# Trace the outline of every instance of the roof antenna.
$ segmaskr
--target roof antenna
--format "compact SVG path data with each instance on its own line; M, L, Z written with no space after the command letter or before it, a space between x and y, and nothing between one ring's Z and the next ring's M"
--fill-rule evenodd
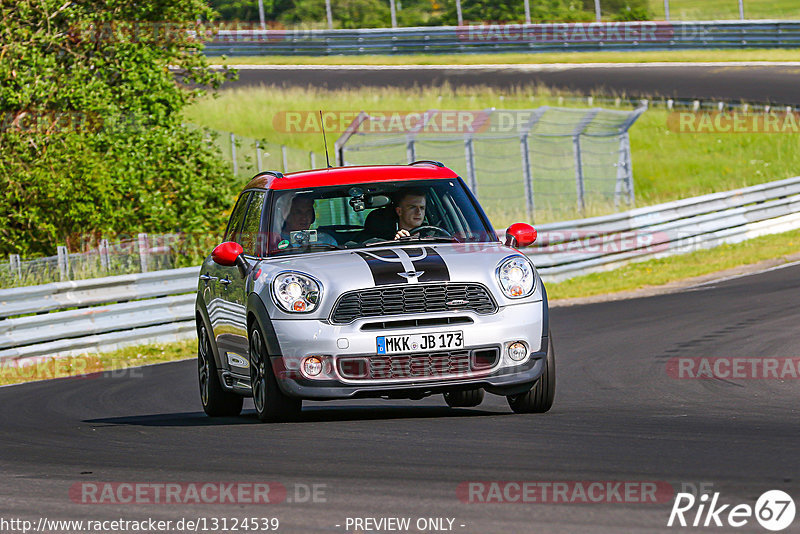
M328 151L328 149L325 132L324 126L324 122L322 112L322 110L319 110L320 120L323 137L323 141L325 146L325 151L327 167L331 168Z

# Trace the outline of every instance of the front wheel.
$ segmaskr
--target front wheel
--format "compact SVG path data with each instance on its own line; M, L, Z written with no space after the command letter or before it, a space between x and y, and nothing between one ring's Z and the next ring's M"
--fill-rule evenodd
M507 396L508 404L515 413L544 413L550 410L552 406L555 393L556 378L555 355L552 340L552 336L548 331L548 345L544 371L540 378L528 392L516 395Z
M258 325L254 324L251 328L249 338L251 384L254 403L259 420L263 422L276 422L292 420L300 414L303 400L287 396L280 391L266 348L263 335Z
M198 328L198 371L200 394L204 412L210 417L235 416L241 414L243 403L243 397L239 395L225 390L220 383L218 370L211 346L207 330L204 324Z

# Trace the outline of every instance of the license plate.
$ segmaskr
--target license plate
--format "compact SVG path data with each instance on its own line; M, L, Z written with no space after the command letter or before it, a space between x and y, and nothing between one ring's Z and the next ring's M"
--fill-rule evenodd
M425 334L415 334L391 336L378 336L376 340L377 342L377 354L381 355L386 354L431 351L463 348L464 344L462 331L452 332Z

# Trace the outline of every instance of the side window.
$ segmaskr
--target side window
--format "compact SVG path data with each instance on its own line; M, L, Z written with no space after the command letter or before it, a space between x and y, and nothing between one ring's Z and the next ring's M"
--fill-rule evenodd
M250 194L249 192L241 195L231 215L225 237L225 241L229 241L240 242L240 235L241 227Z
M244 250L244 254L252 256L264 256L264 240L265 234L260 231L260 226L265 194L265 192L254 192L252 195L242 229L240 243Z

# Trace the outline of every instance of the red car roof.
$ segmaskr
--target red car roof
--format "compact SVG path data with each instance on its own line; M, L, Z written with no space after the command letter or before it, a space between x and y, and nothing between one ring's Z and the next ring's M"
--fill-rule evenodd
M262 188L278 190L378 182L433 179L457 178L457 174L448 168L430 164L419 164L415 165L384 165L336 167L291 173L278 177L267 174L259 175L248 184L245 189L254 188Z

